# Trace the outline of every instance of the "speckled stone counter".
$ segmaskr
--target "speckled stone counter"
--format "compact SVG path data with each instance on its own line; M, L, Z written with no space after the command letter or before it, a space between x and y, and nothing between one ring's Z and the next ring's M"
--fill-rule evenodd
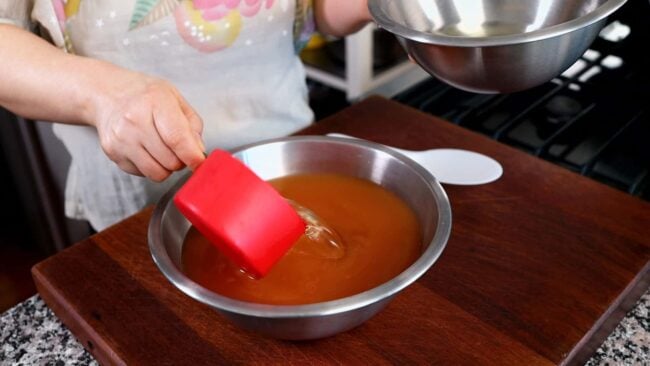
M38 296L34 296L0 316L0 365L98 365L88 352L78 343L74 337ZM586 364L590 366L599 365L650 365L650 290L648 290L635 307L626 317L598 350L596 355Z

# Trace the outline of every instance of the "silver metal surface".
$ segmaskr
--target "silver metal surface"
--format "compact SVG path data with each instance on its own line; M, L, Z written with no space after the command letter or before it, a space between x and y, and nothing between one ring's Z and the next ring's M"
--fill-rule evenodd
M622 6L627 0L391 0L368 0L371 14L379 26L395 34L411 57L424 69L438 78L456 87L474 92L492 93L518 91L539 85L560 74L574 63L587 49L604 25L608 16Z
M246 146L232 153L265 180L300 173L336 173L370 180L392 191L405 201L415 212L422 228L423 254L415 263L391 280L375 288L356 295L337 300L307 305L283 306L250 303L231 299L207 290L189 279L181 271L181 251L184 238L190 226L189 222L178 212L172 202L173 196L182 183L173 188L158 202L149 225L148 237L151 254L156 264L169 281L187 295L218 310L233 322L242 328L276 338L297 340L323 338L356 327L380 311L394 295L416 280L430 268L441 254L449 237L451 226L451 209L447 196L439 183L424 169L409 159L380 145L368 142L337 138L309 136L283 138Z

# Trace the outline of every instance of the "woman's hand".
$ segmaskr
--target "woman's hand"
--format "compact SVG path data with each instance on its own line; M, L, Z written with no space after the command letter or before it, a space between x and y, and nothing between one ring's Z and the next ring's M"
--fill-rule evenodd
M202 121L174 87L167 82L119 67L109 63L65 53L29 32L11 25L0 24L0 105L27 118L95 126L99 134L101 145L106 154L126 172L145 176L156 181L164 180L174 171L187 166L194 170L202 161L204 149L201 139Z
M317 28L320 33L335 36L344 36L358 31L372 20L368 7L368 0L314 0L314 14L316 21Z
M200 118L175 87L168 82L141 74L116 68L115 74L110 78L111 82L99 94L96 100L94 118L90 121L97 129L102 147L107 156L125 171L132 174L145 176L155 181L163 181L173 172L187 166L193 170L203 161L205 149L201 140L202 122Z

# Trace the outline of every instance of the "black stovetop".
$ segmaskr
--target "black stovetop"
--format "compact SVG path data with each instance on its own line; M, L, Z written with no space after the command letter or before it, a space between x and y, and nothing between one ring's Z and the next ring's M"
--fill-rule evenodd
M650 201L650 57L643 55L650 50L650 5L649 1L631 0L610 18L610 23L580 60L562 75L543 85L523 92L493 95L477 94L461 91L432 78L425 81L396 96L396 100L478 132L584 175Z

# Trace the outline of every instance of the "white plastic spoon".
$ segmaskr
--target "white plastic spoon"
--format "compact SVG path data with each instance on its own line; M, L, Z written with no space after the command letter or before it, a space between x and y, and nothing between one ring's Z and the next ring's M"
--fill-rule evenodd
M471 151L459 149L452 149L444 148L419 151L406 150L388 146L387 147L410 158L428 170L440 183L456 185L477 185L489 183L495 181L500 178L503 172L502 166L495 160L485 155ZM359 139L352 136L336 133L331 133L326 136L356 139Z

